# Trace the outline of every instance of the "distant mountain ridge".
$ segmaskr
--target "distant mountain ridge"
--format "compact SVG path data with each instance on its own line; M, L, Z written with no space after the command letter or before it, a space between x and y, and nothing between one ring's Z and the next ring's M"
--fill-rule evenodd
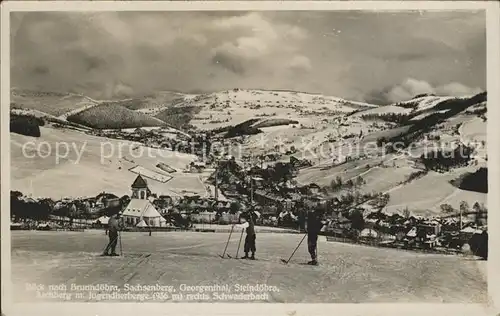
M411 99L386 106L382 106L313 93L288 90L236 89L200 94L188 94L172 91L162 91L151 93L140 98L132 98L117 100L95 100L82 94L31 90L29 89L11 88L11 108L32 109L76 123L95 128L103 128L127 126L123 128L158 126L163 122L170 126L186 129L203 120L207 126L215 125L215 129L224 125L236 125L256 116L273 114L262 113L266 109L289 109L287 116L280 119L294 119L298 116L310 113L328 113L332 115L353 114L357 116L372 113L405 113L414 117L418 114L430 112L449 101L467 99L462 98L424 94L418 95Z

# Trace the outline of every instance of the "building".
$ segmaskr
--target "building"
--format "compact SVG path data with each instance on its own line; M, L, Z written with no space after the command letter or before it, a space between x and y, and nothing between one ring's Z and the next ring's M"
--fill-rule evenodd
M320 193L321 187L315 183L312 183L308 185L308 188L311 195L316 195Z
M165 226L166 221L157 210L153 204L147 199L151 193L147 185L147 182L139 175L138 175L131 187L132 191L131 200L124 210L122 215L126 226L135 226L143 221L150 227L161 227Z
M189 166L189 172L194 173L200 173L204 171L206 167L205 163L203 162L191 162L191 163Z

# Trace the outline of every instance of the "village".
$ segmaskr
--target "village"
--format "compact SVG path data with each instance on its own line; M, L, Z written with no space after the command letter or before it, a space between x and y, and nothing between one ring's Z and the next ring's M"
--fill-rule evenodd
M191 193L180 196L158 195L150 190L146 175L139 174L130 187L130 195L118 196L112 193L102 192L94 197L66 198L56 201L46 198L35 198L24 196L22 192L11 191L12 220L10 229L65 230L106 229L110 215L121 210L127 231L143 231L151 233L162 231L187 231L214 232L229 231L232 224L239 223L241 213L250 207L261 214L256 224L265 231L266 227L280 228L291 233L305 232L304 219L306 211L311 208L320 209L324 214L324 225L321 234L326 236L328 241L359 243L379 246L447 253L460 253L471 250L483 257L487 257L487 211L485 206L475 202L471 211L466 202L461 203L460 210L454 210L450 205L441 205L445 215L429 218L411 215L408 210L393 214L385 213L384 209L390 198L390 194L374 193L361 193L355 189L365 181L361 177L342 183L341 179L334 181L336 188L348 188L347 193L335 198L328 197L328 189L317 184L299 185L295 179L300 169L311 166L310 161L291 156L288 162L282 160L279 153L262 154L254 161L247 155L240 160L232 156L219 157L211 155L209 161L191 162L183 172L198 173L213 170L206 181L215 187L215 193L209 197Z

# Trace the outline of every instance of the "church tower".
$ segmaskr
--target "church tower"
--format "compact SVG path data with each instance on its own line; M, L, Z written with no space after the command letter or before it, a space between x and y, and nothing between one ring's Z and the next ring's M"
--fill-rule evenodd
M132 194L131 198L134 199L138 199L145 200L149 197L150 193L146 180L139 175L137 177L131 186L132 190Z

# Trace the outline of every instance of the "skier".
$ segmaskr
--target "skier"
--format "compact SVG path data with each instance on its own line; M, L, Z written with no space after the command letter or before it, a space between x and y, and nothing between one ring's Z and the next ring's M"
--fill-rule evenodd
M256 214L252 211L248 211L244 216L248 224L248 225L246 229L246 234L244 246L244 250L245 254L241 259L248 259L255 260L256 244L255 221ZM248 254L251 250L252 254L249 258Z
M109 218L108 225L108 232L109 242L106 248L103 253L103 256L118 256L115 249L116 249L117 244L119 236L119 231L122 227L121 214L120 212L114 215L113 215ZM108 252L111 250L111 253Z
M306 229L308 238L308 251L311 257L311 261L306 264L313 265L318 265L317 259L317 255L316 251L317 249L317 245L318 235L323 225L320 212L313 209L308 212L307 217L307 225Z

